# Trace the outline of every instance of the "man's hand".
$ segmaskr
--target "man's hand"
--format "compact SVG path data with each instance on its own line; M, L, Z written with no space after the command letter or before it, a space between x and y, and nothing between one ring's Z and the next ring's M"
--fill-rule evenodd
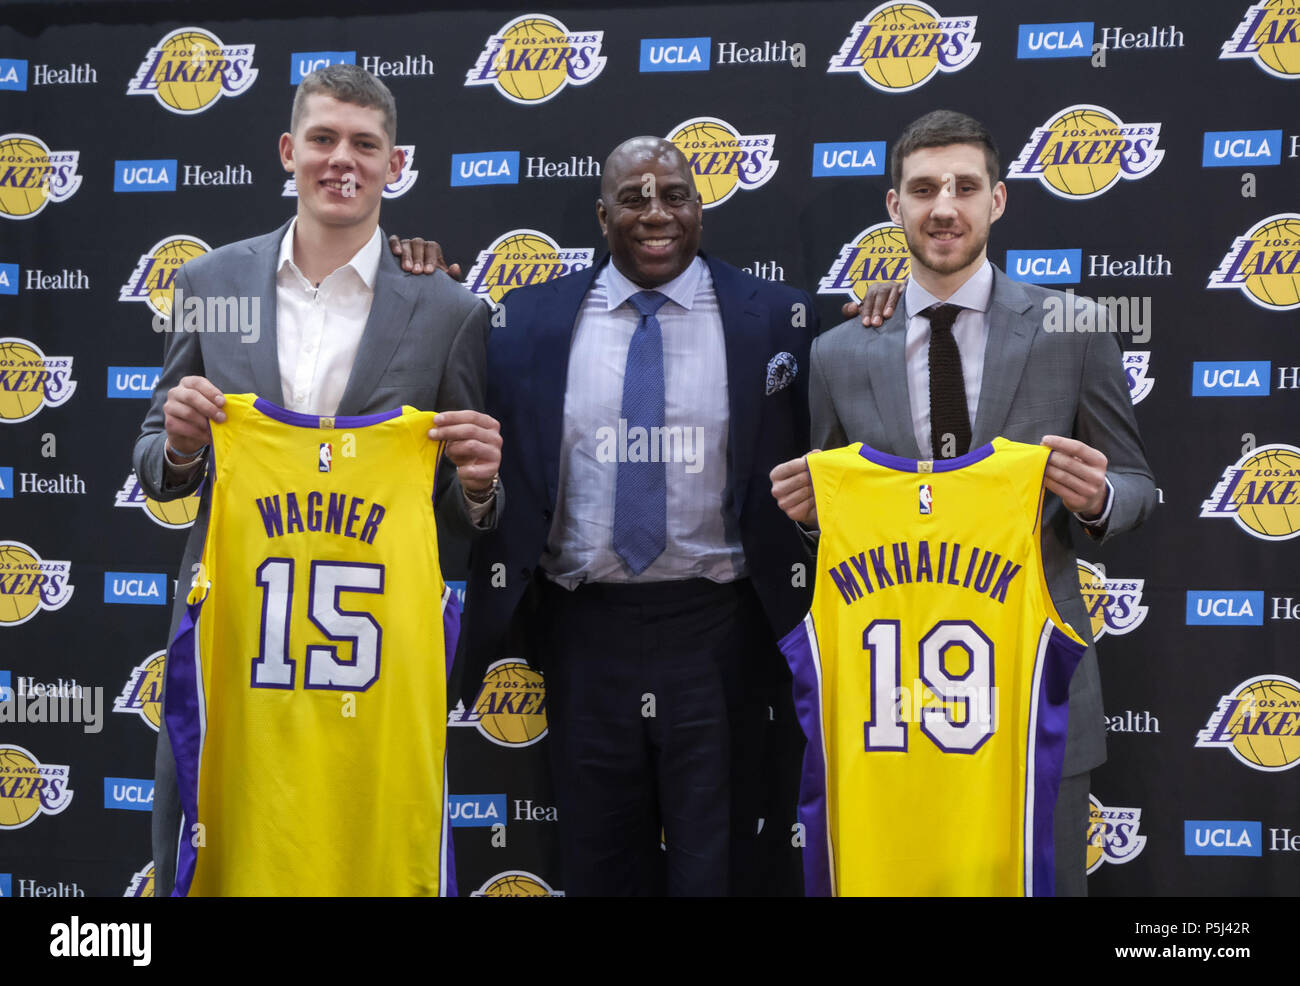
M870 285L861 304L853 302L845 303L842 307L842 313L845 318L853 318L861 313L861 321L864 326L882 326L885 320L893 315L897 301L905 288L906 280L890 282L878 282Z
M1060 436L1048 435L1042 438L1041 444L1053 450L1044 475L1044 486L1060 497L1067 509L1086 518L1098 518L1105 507L1107 492L1106 476L1107 460L1104 454L1077 440Z
M499 422L484 413L468 410L438 412L435 419L435 427L428 432L429 439L445 442L445 453L456 466L462 489L472 493L483 493L491 487L493 478L499 473L502 443Z
M388 242L393 255L401 257L403 270L417 274L431 274L438 270L443 270L454 279L462 280L462 273L459 264L446 265L439 242L418 237L403 239L393 233L389 238Z
M186 376L174 387L169 390L164 406L164 428L170 448L183 455L191 455L211 442L209 420L224 422L226 417L221 408L224 403L224 397L218 388L203 376Z
M778 464L771 472L772 493L782 511L793 520L809 527L817 527L816 505L810 472L805 457ZM813 452L822 451L814 448Z

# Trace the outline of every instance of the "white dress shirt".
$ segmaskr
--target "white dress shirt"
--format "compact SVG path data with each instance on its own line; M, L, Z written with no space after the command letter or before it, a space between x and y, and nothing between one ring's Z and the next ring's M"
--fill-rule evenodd
M729 410L725 339L719 306L707 265L697 256L681 275L655 290L669 298L657 312L663 339L665 386L665 428L681 428L682 442L665 455L667 543L664 551L642 574L634 576L612 547L624 374L629 347L641 317L627 299L643 290L608 263L597 276L581 307L572 338L566 385L556 510L541 567L552 580L570 589L583 582L650 582L699 578L726 583L747 574L738 531L728 531L723 505L727 481Z

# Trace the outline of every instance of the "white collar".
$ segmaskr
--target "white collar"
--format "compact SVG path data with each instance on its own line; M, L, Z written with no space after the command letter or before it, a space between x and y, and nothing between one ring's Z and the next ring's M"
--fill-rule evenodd
M667 297L682 308L688 310L692 309L701 278L706 269L703 259L697 255L682 273L669 282L653 289ZM600 273L606 293L606 306L609 311L616 309L635 294L648 290L635 284L618 270L611 260Z
M946 303L986 313L990 303L993 284L993 267L987 259L944 303L934 296L914 279L909 277L905 293L905 305L907 317L911 318L935 305Z
M380 231L377 226L371 237L344 266L352 268L369 289L373 291L381 255L381 240ZM277 272L283 269L286 263L300 276L304 276L293 260L293 239L297 221L295 215L280 243L279 254L276 268Z

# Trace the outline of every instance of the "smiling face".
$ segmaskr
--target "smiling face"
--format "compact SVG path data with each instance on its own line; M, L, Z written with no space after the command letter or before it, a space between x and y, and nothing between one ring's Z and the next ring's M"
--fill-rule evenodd
M613 151L602 174L602 193L597 205L597 215L608 244L613 264L622 274L642 288L654 288L670 282L684 271L698 252L701 232L701 205L687 161L672 143L657 138L634 138Z
M384 116L380 110L342 101L321 93L311 94L294 133L283 134L280 141L281 160L285 169L296 177L299 219L319 227L376 226L383 187L399 178L404 161L403 152L392 146L385 132Z
M1001 181L991 187L982 146L974 144L954 144L916 150L903 159L900 187L889 191L885 202L894 221L903 227L911 258L912 277L938 297L947 297L984 263L990 226L1004 213L1006 189Z

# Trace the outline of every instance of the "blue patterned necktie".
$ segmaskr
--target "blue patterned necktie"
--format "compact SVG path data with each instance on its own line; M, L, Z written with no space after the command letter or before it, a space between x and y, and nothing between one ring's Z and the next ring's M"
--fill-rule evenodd
M666 548L666 479L664 462L622 461L628 456L620 455L617 471L612 547L633 573L640 575ZM628 299L641 316L629 347L624 376L621 417L626 421L627 447L635 447L637 437L644 436L640 444L649 456L651 429L664 427L665 392L662 332L656 313L667 300L665 295L653 291L642 291ZM644 429L639 435L633 429Z

